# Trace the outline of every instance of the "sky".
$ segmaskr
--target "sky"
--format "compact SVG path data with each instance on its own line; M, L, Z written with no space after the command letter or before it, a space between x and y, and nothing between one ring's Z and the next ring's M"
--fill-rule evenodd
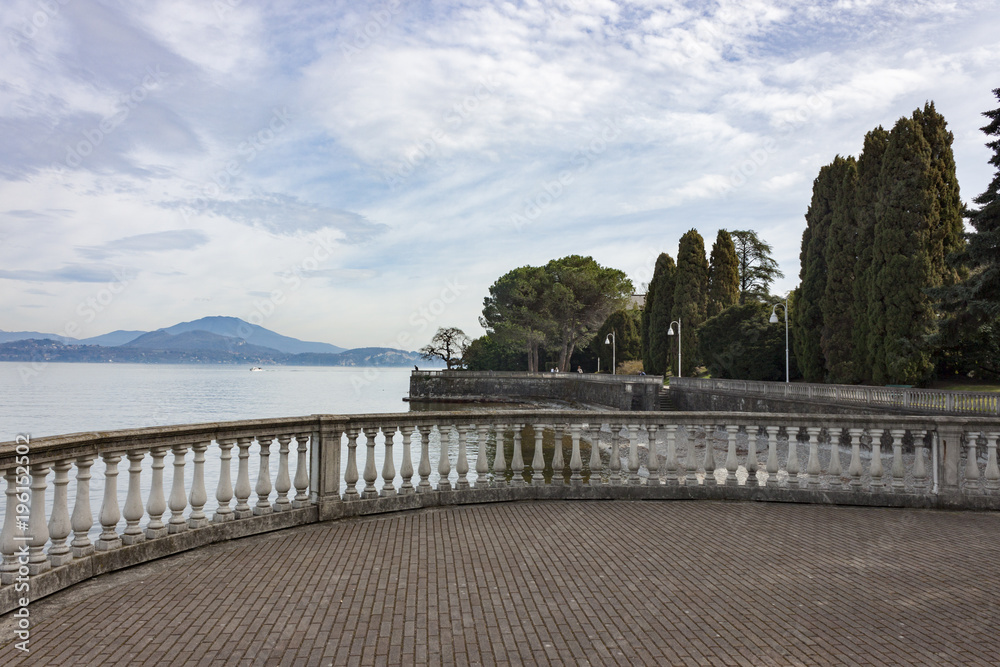
M349 347L420 348L440 326L457 326L473 337L483 334L477 320L490 284L511 269L577 253L626 272L641 293L660 251L675 256L680 235L695 227L710 247L719 229L752 229L771 245L784 276L772 289L781 294L798 284L799 247L814 177L836 155L858 155L865 133L933 101L952 129L961 196L967 202L984 190L992 176L981 113L997 106L991 90L1000 86L1000 13L993 1L893 0L794 1L790 0L475 2L257 2L250 0L4 0L0 39L0 329L40 331L83 338L121 329L152 330L210 315L235 316L289 336Z

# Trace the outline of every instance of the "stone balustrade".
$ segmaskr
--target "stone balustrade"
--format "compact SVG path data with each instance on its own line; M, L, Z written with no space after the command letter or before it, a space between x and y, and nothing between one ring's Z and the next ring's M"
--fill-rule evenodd
M0 469L7 484L0 548L0 613L15 608L20 583L30 586L32 600L92 576L217 541L346 516L440 505L534 499L717 499L1000 510L1000 471L996 459L1000 420L987 418L802 415L702 412L482 411L310 417L179 426L63 436L0 444ZM206 469L214 470L212 488L206 488Z

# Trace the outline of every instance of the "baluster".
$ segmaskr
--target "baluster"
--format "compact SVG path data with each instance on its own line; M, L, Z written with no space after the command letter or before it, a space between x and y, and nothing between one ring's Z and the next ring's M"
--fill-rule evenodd
M394 440L396 429L395 427L383 427L384 442L384 458L382 474L383 481L383 485L381 493L382 497L392 497L396 496L396 491L394 483L396 473L394 462Z
M53 506L48 527L51 544L48 554L48 558L52 567L59 567L71 561L73 557L69 546L66 541L71 532L68 504L67 488L69 480L68 473L73 463L69 460L61 460L53 466L54 473L54 481Z
M447 433L439 427L440 441L440 454L438 468L439 478L438 487L438 491L445 492L451 491L452 487L449 478L451 467L449 457L450 440L451 432L450 427Z
M136 544L145 541L145 535L139 524L144 514L140 491L140 485L142 466L142 462L145 456L145 451L133 451L127 453L129 478L127 495L123 513L126 523L126 527L121 538L124 545Z
M469 467L467 456L467 444L470 427L465 425L456 425L459 441L459 450L456 462L456 470L458 477L456 485L456 489L469 489L469 484L467 478L467 474L470 468Z
M705 477L704 483L707 485L717 485L717 480L715 476L716 464L714 454L714 445L716 425L706 425L704 429L705 431L705 448L706 448L704 461Z
M476 471L477 477L475 485L476 488L485 488L489 486L489 465L487 447L487 443L489 431L489 424L480 423L476 426L477 440L477 448Z
M292 501L292 508L298 509L306 507L310 505L310 501L308 492L309 486L308 455L308 444L311 434L307 432L295 434L297 447L296 451L297 455L296 470L294 478L294 485L297 493Z
M798 439L798 429L786 428L788 452L788 457L786 465L786 470L788 474L787 486L793 488L800 485L798 474L800 470L797 453Z
M557 485L561 485L565 483L564 474L565 465L563 453L563 445L564 427L561 423L553 425L554 441L554 452L552 462L552 484Z
M861 428L848 428L849 435L852 452L851 461L849 465L848 472L851 478L849 484L852 490L858 491L861 489L862 483L861 477L863 473L863 469L860 456L860 450L861 442L864 430Z
M189 498L189 502L191 506L191 511L188 521L188 527L192 529L207 526L209 522L204 512L204 506L207 501L207 493L205 488L204 475L205 454L210 443L206 441L196 442L192 447L194 467L192 487Z
M359 428L350 425L346 430L348 442L348 452L347 463L345 474L346 489L344 499L346 501L351 501L361 499L357 489L357 483L359 479L357 464L357 440L359 436Z
M105 477L103 501L99 516L103 530L96 544L96 550L105 551L116 549L122 546L122 540L116 532L116 526L121 517L118 504L117 489L118 465L121 459L120 455L116 453L105 453L100 454L105 464ZM32 487L34 492L34 481Z
M272 488L269 466L270 449L276 436L272 435L266 435L256 437L260 448L259 453L260 461L257 480L254 491L257 497L257 501L253 509L253 514L257 516L270 514L274 511L269 499Z
M185 493L184 480L185 457L187 450L187 445L182 443L175 443L171 450L173 457L173 470L172 485L169 500L169 507L171 514L168 524L168 534L175 534L187 530L187 524L183 515L187 505L187 499Z
M891 429L890 433L893 440L893 454L892 477L891 487L893 492L900 493L905 490L905 470L902 455L903 437L905 434L905 429Z
M235 519L241 519L253 516L253 510L248 503L251 491L248 466L250 454L249 449L253 440L249 437L238 437L237 442L238 450L238 471L235 492L237 503L234 512Z
M591 424L590 455L589 463L590 473L590 477L589 481L591 485L601 485L603 481L602 478L602 463L600 453L599 440L601 428L601 424Z
M534 440L535 438L532 465L532 485L540 485L544 484L544 472L543 441L544 433L542 425L534 424L533 426Z
M697 475L697 470L698 466L695 448L696 437L696 433L694 434L687 428L685 428L685 439L687 451L686 458L686 469L685 486L692 486L698 484Z
M724 428L726 434L727 448L727 456L725 464L725 468L727 472L725 483L726 486L738 486L738 481L736 474L738 468L738 464L736 452L736 436L738 432L738 426L730 425L725 425Z
M676 437L677 425L673 424L669 424L665 426L666 432L666 441L667 449L665 467L666 471L665 480L666 484L672 486L678 484L678 478L679 466L676 453Z
M757 432L751 433L751 427L746 427L745 431L747 438L747 458L746 462L747 478L745 485L753 487L759 486L759 481L757 478L758 465L757 454L757 441L760 436L759 426L754 429Z
M987 437L988 459L985 475L985 487L988 492L995 493L1000 489L1000 466L998 466L997 453L997 441L1000 433L993 432L983 434Z
M220 452L220 474L216 492L216 498L218 505L212 519L214 523L221 523L234 519L234 514L230 504L233 497L233 491L231 479L231 451L236 442L235 438L217 438L217 442Z
M505 427L499 427L496 429L495 442L494 474L494 486L505 486L506 482L505 476L506 468L505 454L504 450L505 442Z
M582 485L582 459L580 451L580 446L581 426L578 424L571 424L570 431L572 446L571 452L570 467L571 472L570 483L573 487Z
M819 459L818 451L821 428L817 427L807 427L806 429L809 445L809 457L806 470L808 479L807 483L809 487L814 489L819 487L821 469Z
M884 486L884 482L882 478L884 473L881 458L881 437L885 430L879 429L873 429L871 435L871 442L872 458L869 471L871 479L870 485L873 491L881 491Z
M418 493L424 493L432 490L429 480L431 470L431 466L429 456L429 442L430 428L418 425L414 428L420 437L421 443L421 452L420 461L418 467L418 472L420 479L417 490Z
M522 432L525 424L514 423L514 436L512 460L511 464L512 476L511 482L512 486L524 486L525 482L524 475L524 470L525 466L523 457L522 444Z
M94 554L94 547L90 540L88 535L93 523L93 517L90 502L90 491L91 467L95 458L89 455L76 458L77 476L76 493L71 521L73 532L73 539L71 543L71 549L74 558L82 558Z
M611 454L609 465L610 471L610 476L609 483L612 485L621 485L621 463L620 444L619 440L622 427L618 422L614 424L610 424L612 445Z
M842 473L839 448L842 435L844 428L833 427L828 429L828 434L830 442L830 459L826 473L828 477L829 488L834 489L840 486Z
M640 480L638 473L639 468L638 449L638 425L624 425L629 446L627 462L628 468L628 473L624 483L632 485L638 485ZM633 431L635 432L633 437Z
M765 483L767 487L778 487L778 478L777 474L779 469L777 450L778 434L781 427L775 426L766 426L765 430L767 434L768 446L768 454L765 469L768 475Z
M16 530L18 513L17 511L18 501L16 468L9 468L4 471L4 478L6 482L6 505L3 528L0 534L0 554L2 554L2 564L0 564L0 585L14 584L19 575L19 566L17 552L19 546L22 530Z
M414 427L403 426L399 427L403 438L403 453L401 470L401 474L403 481L399 491L399 495L410 495L416 492L412 483L412 478L414 471L411 456L411 438Z
M366 438L366 461L363 476L365 483L365 487L361 495L361 499L371 499L379 497L374 484L377 478L377 474L375 462L375 442L378 431L378 427L374 426L367 426L362 428Z
M291 487L291 483L289 469L289 459L290 445L292 438L292 434L284 434L277 437L279 444L279 465L278 474L275 483L275 489L277 497L273 505L273 510L279 512L291 509L291 500L287 497Z
M967 493L978 493L980 473L978 466L977 454L978 432L969 432L967 443L968 448L966 469L965 472L965 486L964 491Z
M659 469L659 464L656 439L657 427L655 424L646 425L648 449L648 459L647 466L648 474L647 485L660 486Z
M927 477L924 459L926 443L926 431L910 432L914 439L915 457L913 472L914 482L914 490L918 493L926 493L927 489Z

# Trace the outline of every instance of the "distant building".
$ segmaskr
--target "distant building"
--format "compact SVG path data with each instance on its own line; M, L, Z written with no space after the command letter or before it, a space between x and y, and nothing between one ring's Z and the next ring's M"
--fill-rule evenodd
M631 294L629 302L629 307L634 309L643 310L645 305L646 294Z

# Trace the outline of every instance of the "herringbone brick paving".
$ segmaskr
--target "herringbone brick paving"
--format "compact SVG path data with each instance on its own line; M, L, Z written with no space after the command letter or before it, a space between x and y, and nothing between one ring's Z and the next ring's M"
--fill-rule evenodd
M0 664L392 665L403 664L468 665L879 665L1000 664L1000 514L752 503L549 501L440 508L313 525L220 544L109 575L32 604L31 654L25 657L14 649L9 622L1 627Z

